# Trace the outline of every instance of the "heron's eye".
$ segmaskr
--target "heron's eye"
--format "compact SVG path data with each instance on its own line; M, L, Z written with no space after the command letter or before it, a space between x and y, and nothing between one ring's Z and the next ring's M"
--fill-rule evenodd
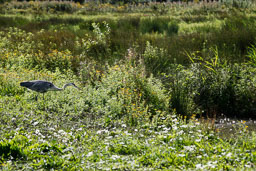
M52 84L49 83L48 86L51 87L52 87Z

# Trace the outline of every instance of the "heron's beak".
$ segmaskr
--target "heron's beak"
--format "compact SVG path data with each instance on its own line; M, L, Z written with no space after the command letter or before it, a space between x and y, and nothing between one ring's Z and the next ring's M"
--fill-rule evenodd
M79 90L82 90L74 84L72 85Z
M54 86L50 88L49 87L49 91L62 91L64 89L59 88L55 86Z

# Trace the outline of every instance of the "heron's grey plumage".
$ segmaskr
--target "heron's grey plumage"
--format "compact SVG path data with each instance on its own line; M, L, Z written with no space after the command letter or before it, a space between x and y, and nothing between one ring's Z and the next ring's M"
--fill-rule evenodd
M22 82L21 81L20 86L22 86L37 92L44 93L48 91L60 91L64 90L67 86L73 86L78 89L80 89L73 83L69 83L64 85L63 88L60 88L56 87L53 83L46 81L38 80L34 80L32 81Z

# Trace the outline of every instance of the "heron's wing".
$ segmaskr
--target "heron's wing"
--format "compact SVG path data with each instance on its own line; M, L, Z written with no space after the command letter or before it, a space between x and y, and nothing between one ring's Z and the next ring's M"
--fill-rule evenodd
M20 85L29 89L39 92L43 93L47 91L47 83L49 82L44 81L40 81L40 80L38 81L33 81L25 82L21 82Z
M20 85L21 86L28 88L30 88L36 83L32 82L21 82Z
M31 88L29 88L35 91L43 93L46 92L49 87L47 84L50 82L44 81L35 81Z

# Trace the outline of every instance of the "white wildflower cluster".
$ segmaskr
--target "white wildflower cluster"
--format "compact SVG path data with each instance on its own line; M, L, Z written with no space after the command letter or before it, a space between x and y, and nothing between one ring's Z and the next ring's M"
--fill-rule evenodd
M109 131L106 129L102 129L104 130L99 130L95 133L100 134L109 134Z
M196 147L195 145L190 145L192 146L184 146L184 149L187 151L191 152L195 151Z

